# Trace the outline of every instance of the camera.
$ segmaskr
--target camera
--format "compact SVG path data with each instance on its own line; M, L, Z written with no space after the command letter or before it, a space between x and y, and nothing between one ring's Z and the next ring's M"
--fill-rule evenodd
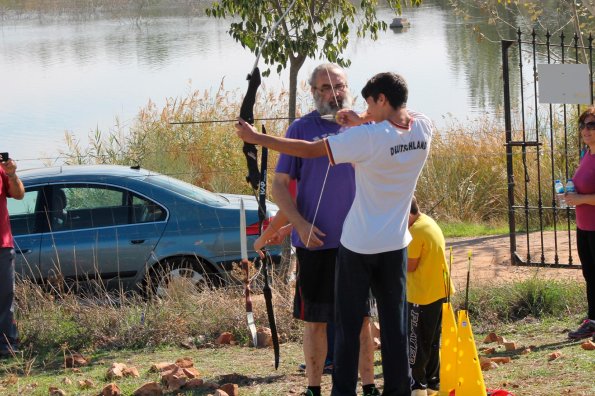
M7 152L3 152L1 153L0 154L0 162L5 162L9 160L9 153Z

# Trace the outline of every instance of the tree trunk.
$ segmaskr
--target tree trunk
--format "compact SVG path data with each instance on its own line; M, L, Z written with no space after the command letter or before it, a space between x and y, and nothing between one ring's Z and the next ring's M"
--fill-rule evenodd
M299 71L304 63L306 59L306 55L299 55L297 56L290 56L289 94L288 111L288 115L290 122L294 120L296 116L296 108L297 86L297 79Z

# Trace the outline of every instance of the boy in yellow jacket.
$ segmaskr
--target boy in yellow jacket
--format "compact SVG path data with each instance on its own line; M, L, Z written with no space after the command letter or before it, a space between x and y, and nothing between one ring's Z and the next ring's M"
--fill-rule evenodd
M407 288L407 296L409 311L409 344L410 348L409 357L413 380L412 391L412 396L436 395L440 386L439 345L440 344L442 305L447 295L454 291L448 272L445 250L445 241L442 231L432 218L420 212L416 198L413 197L408 221L409 231L413 238L408 247Z

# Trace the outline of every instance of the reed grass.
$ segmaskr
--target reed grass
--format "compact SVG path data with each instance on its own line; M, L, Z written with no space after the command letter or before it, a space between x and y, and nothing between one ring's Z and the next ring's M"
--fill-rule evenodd
M139 165L147 169L170 175L216 192L252 193L245 181L246 165L241 142L236 136L233 121L179 125L172 125L171 122L181 122L237 119L242 97L239 91L225 91L223 82L216 91L192 91L184 98L168 98L163 108L158 108L150 101L139 113L129 128L117 122L115 128L107 133L96 130L85 146L70 134L66 135L67 150L64 154L66 164L106 164ZM255 117L286 117L287 92L274 93L263 89L259 92ZM272 134L283 134L288 125L288 120L267 121L266 128ZM273 169L278 157L277 153L269 151L268 168ZM306 93L303 87L301 97ZM270 179L274 172L269 172Z
M117 123L115 128L107 132L96 130L85 146L67 134L66 163L139 165L148 169L171 175L215 192L252 193L245 181L246 166L240 140L235 135L233 122L172 125L171 122L232 120L237 117L243 93L238 90L227 91L222 83L215 91L190 91L185 97L169 98L161 109L151 101L141 110L129 127ZM447 125L436 130L427 163L418 182L416 193L423 211L430 211L438 221L450 223L464 222L472 223L508 224L508 186L504 128L496 118L483 117L473 121L459 122L453 120ZM539 155L535 147L522 148L514 147L512 155L515 205L544 206L542 217L544 226L551 225L554 219L553 210L545 208L553 205L553 178L566 178L565 152L569 151L568 173L571 175L576 166L576 160L570 151L576 144L576 131L568 130L566 139L561 125L553 123L554 140L545 135L540 137ZM255 113L256 117L285 117L288 97L287 91L273 92L265 88L259 91ZM283 135L288 125L287 120L266 121L267 132L274 135ZM298 102L303 113L311 106L310 92L303 84L298 93ZM270 150L268 159L269 179L273 177L278 154ZM529 210L529 228L540 226L537 210ZM525 227L524 211L520 208L517 223ZM516 128L512 138L519 141L521 133ZM536 138L527 135L528 140Z
M526 280L487 287L470 287L468 308L470 315L478 325L488 325L496 323L510 323L530 317L535 319L552 318L562 319L573 316L580 316L586 313L585 287L582 282L563 280L546 280L535 276ZM458 293L453 300L453 306L459 309L463 309L465 293Z
M136 293L113 293L97 287L93 293L84 294L52 289L26 280L17 283L16 291L17 311L17 321L24 350L44 356L57 354L64 349L75 351L103 349L135 349L185 343L199 347L206 343L212 344L222 331L230 331L240 344L248 344L249 337L245 326L246 318L243 289L232 286L213 289L199 290L183 282L171 283L164 297L147 299ZM274 291L276 322L283 341L294 341L300 338L301 331L297 331L299 324L291 318L292 289L284 282L275 282ZM255 291L253 297L256 322L268 326L265 305L261 294Z
M163 108L159 108L151 101L141 110L130 126L124 126L117 120L115 127L107 132L95 130L87 142L77 141L71 133L66 135L67 150L63 154L66 164L106 164L139 165L147 169L170 175L216 192L251 193L245 181L245 159L241 151L242 143L235 137L233 122L172 125L171 122L183 122L236 119L243 94L239 90L226 91L222 82L216 91L192 91L184 98L168 98ZM276 93L264 89L259 91L255 117L285 117L287 102L287 91ZM267 133L283 135L288 125L288 121L266 121ZM304 109L310 101L306 86L302 86L298 101ZM270 151L268 160L269 178L272 178L278 154Z
M196 347L211 345L221 332L230 331L241 345L249 345L249 335L247 331L243 289L231 286L199 291L182 282L173 283L163 298L144 299L138 294L110 293L96 289L95 293L85 295L56 289L49 290L41 285L24 281L18 283L16 288L17 318L23 348L28 356L40 356L42 360L59 358L63 352L154 348L171 345L189 344ZM577 317L586 311L584 283L575 281L556 281L532 278L525 280L488 287L479 284L469 289L469 312L477 328L489 327L497 323L510 323L530 317L539 319ZM301 322L292 318L293 287L275 277L272 286L277 327L282 342L301 341ZM265 304L261 294L255 292L253 296L256 323L268 326ZM454 296L453 305L458 309L463 308L464 292Z

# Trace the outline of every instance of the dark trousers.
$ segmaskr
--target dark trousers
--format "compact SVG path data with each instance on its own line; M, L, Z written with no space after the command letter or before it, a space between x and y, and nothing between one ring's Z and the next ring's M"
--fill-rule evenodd
M330 361L331 362L333 361L334 351L334 344L335 338L334 334L335 330L334 322L328 322L327 325L327 352L326 361L325 363Z
M332 396L356 396L359 353L359 337L364 317L369 310L368 301L370 287L377 302L381 332L381 349L384 384L383 396L409 396L411 391L410 369L408 359L406 283L406 249L375 254L359 254L340 246L337 258L335 285L335 347Z
M586 286L588 309L588 318L595 321L595 231L585 231L577 228L577 247L578 253L581 263L583 275L586 282Z
M409 359L412 371L413 384L411 389L425 389L430 388L435 390L439 390L439 372L440 366L439 357L442 311L443 298L437 301L426 305L409 304L409 339L410 343L409 348Z
M0 350L9 350L9 345L16 348L18 335L13 313L14 289L15 276L14 272L15 258L15 253L13 248L0 248Z

